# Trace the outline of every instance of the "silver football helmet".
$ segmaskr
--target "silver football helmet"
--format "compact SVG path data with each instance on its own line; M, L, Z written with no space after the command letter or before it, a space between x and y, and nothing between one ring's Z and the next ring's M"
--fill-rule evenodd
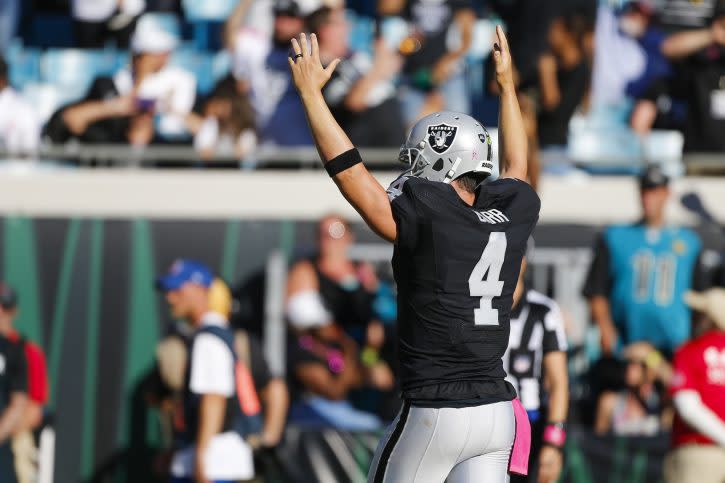
M491 175L493 168L491 137L483 126L471 116L459 112L443 111L426 116L416 123L405 142L400 148L398 160L410 166L410 174L420 178L448 183L467 173L474 173L480 176L481 180Z
M448 183L467 173L477 173L483 179L491 174L493 169L491 137L483 126L471 116L462 113L443 111L426 116L418 121L412 129L405 143L401 147L398 160L409 166L411 175L434 181Z

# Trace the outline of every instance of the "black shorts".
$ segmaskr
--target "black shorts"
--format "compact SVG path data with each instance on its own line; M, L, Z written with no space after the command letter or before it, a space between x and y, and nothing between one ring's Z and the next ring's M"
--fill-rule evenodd
M0 480L4 483L17 483L17 479L15 469L14 457L11 446L11 440L9 440L4 443L0 444Z

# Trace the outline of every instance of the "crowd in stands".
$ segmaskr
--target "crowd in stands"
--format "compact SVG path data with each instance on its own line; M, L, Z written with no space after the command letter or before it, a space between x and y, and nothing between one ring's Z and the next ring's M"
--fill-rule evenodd
M516 63L518 84L534 159L540 146L545 169L566 157L571 137L591 129L610 129L637 145L654 129L683 132L686 152L722 152L725 123L725 4L720 0L705 0L692 7L680 0L643 0L619 2L561 0L544 4L535 1L389 0L346 2L339 0L215 0L211 2L168 0L99 1L75 0L64 6L69 27L62 43L79 49L38 49L36 27L51 18L41 1L31 10L16 0L3 2L0 18L8 27L0 44L5 60L0 71L0 137L7 152L33 155L41 143L109 143L142 146L155 143L193 145L200 157L229 156L240 159L252 158L257 146L311 146L302 109L288 72L289 40L303 30L318 33L323 61L343 60L324 93L336 116L356 144L377 147L398 147L407 127L424 114L444 109L472 113L495 125L494 83L485 80L491 68L486 63L489 27L500 20L507 26ZM599 140L603 158L619 149Z

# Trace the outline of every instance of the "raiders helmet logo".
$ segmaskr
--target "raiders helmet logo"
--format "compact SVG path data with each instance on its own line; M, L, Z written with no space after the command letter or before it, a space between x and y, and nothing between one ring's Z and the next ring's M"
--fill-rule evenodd
M457 127L444 124L440 124L436 125L428 126L428 142L430 146L436 153L441 154L447 151L451 146L455 138L457 131Z

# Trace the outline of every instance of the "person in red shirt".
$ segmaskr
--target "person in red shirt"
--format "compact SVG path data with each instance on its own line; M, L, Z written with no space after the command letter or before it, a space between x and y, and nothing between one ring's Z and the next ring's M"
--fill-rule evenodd
M49 398L49 382L45 355L38 345L22 337L14 326L14 321L17 314L18 295L8 283L0 282L0 334L13 343L21 345L26 359L28 379L28 399L23 412L22 417L13 433L13 450L18 481L22 483L34 481L35 467L35 444L32 432L40 427L43 421L44 413L44 407L47 403Z
M672 436L673 449L665 461L665 478L668 483L725 483L725 289L714 288L702 293L688 292L685 296L686 302L694 311L703 329L701 335L681 346L674 356L674 372L670 388L676 410Z

